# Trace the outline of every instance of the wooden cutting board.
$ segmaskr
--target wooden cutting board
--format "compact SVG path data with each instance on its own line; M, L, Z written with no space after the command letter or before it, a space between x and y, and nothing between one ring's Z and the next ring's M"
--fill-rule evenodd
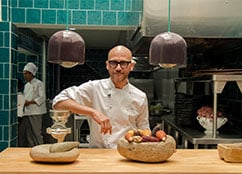
M219 158L217 149L178 149L171 157L168 161L160 163L150 163L136 162L126 159L120 155L116 149L91 149L81 148L79 157L72 163L63 164L37 163L29 157L30 148L9 148L0 153L0 174L41 174L45 173L54 174L92 174L100 173L111 174L132 174L136 173L143 174L183 174L187 173L198 174L242 174L242 163L228 163Z

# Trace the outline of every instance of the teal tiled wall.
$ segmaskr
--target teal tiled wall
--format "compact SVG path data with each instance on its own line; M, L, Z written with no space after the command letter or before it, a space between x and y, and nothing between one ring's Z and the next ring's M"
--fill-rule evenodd
M16 48L16 39L17 41L16 27L9 22L1 22L0 25L1 30L0 35L1 39L0 40L0 61L1 59L0 66L0 122L0 128L1 132L0 141L0 150L1 150L11 145L16 145L17 141L17 132L16 101L16 92L17 94L16 86L17 88L16 81Z
M17 146L17 108L16 104L17 92L17 78L23 79L22 72L23 67L26 63L31 61L35 63L39 66L39 70L43 66L42 61L41 48L40 41L27 32L24 35L33 39L35 44L25 45L21 45L19 39L23 39L18 34L18 30L15 26L15 24L20 24L28 26L29 24L54 25L60 24L64 26L66 23L67 7L68 9L68 25L98 27L96 26L123 27L137 26L141 20L143 5L143 0L68 0L68 8L66 4L67 0L1 0L2 4L2 22L0 22L0 102L0 151L10 146ZM17 51L17 46L23 47L29 51L34 51L35 55L29 55ZM52 72L48 72L47 77L49 81L53 81ZM41 77L42 72L38 72L37 77Z
M21 0L12 0L12 5L11 12L12 22L22 23L41 24L66 24L66 20L67 8L69 17L68 21L69 25L75 24L84 25L90 25L101 26L105 25L114 26L136 26L141 20L143 5L142 0L68 0L68 4L66 0ZM18 3L14 2L18 1Z

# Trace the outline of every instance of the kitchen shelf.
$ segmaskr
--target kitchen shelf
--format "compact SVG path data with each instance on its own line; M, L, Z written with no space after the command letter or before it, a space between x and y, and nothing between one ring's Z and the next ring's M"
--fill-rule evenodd
M212 137L194 128L182 127L177 125L171 117L161 117L162 123L162 129L166 131L167 134L172 135L173 135L178 147L188 149L189 147L189 143L191 143L192 144L194 149L198 149L200 144L206 147L209 145L216 145L222 143L230 144L231 143L238 143L242 142L242 136L241 132L225 133L227 134L223 133L218 134L216 138ZM180 145L179 142L181 136L182 142Z
M194 77L180 78L176 79L175 82L175 86L176 90L178 89L179 85L183 82L193 82L212 83L213 89L213 116L214 114L213 121L213 125L212 138L216 138L217 136L217 94L223 93L222 92L227 82L235 81L237 84L241 92L242 92L242 75L240 74L223 74L221 73L219 74L203 75Z

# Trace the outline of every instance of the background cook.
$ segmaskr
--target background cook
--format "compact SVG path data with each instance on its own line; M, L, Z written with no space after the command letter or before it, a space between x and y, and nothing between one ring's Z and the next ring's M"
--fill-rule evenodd
M42 127L42 123L43 115L47 113L46 105L46 101L45 86L43 82L36 78L35 78L38 68L34 63L30 63L26 64L23 70L24 80L25 78L26 83L24 87L23 95L25 100L24 102L23 115L22 119L19 126L19 146L24 147L32 147L41 144L43 144Z

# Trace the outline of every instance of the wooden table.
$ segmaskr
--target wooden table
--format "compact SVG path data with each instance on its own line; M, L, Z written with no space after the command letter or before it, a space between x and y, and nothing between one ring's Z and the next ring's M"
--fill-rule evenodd
M42 173L57 174L74 174L78 173L82 174L106 173L104 174L113 173L123 173L127 174L132 173L142 173L179 174L189 173L196 174L205 174L203 173L211 174L242 173L242 163L228 163L218 158L218 153L216 149L178 149L169 160L163 163L145 163L130 161L125 159L118 153L116 149L80 149L80 155L75 162L67 164L59 164L37 163L33 161L29 155L30 148L8 148L0 153L0 173L9 174L38 174Z

